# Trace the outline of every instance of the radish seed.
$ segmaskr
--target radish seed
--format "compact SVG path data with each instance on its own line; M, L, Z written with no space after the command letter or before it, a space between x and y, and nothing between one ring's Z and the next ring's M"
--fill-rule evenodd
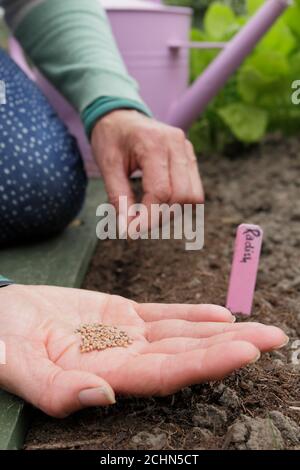
M107 325L100 323L94 323L90 324L84 324L80 325L80 327L76 329L75 333L79 333L81 336L81 341L80 350L82 353L96 350L100 351L108 348L117 347L126 347L130 345L133 341L129 337L125 331L121 330L114 326Z

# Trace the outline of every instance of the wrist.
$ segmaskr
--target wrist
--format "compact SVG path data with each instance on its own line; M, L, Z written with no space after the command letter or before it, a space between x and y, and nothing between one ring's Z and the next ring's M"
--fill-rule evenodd
M93 130L97 123L113 112L125 110L130 111L136 111L143 115L151 116L151 113L147 106L141 102L136 101L124 98L104 96L99 98L89 105L83 112L81 116L87 134L89 138L91 138Z
M124 110L118 109L111 112L97 121L94 126L91 135L90 140L93 148L95 151L100 142L101 144L109 142L115 144L119 140L121 136L128 136L128 132L134 127L136 127L138 122L142 119L152 119L142 114L136 110Z

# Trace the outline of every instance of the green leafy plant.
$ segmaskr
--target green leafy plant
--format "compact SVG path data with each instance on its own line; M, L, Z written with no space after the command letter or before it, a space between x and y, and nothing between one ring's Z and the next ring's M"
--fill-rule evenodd
M296 0L294 4L281 16L244 62L237 72L209 106L199 121L193 126L190 135L197 149L221 147L236 140L240 141L246 144L259 141L269 131L279 130L287 134L295 133L300 131L300 107L292 104L291 97L292 92L291 85L294 80L300 79L300 0ZM193 41L228 41L249 19L264 2L264 0L247 0L244 14L237 14L229 5L219 1L212 2L205 13L201 28L193 28L191 35ZM219 52L210 50L203 51L193 50L191 54L191 81L195 80Z
M203 18L206 11L213 2L215 0L161 0L163 3L174 6L179 6L188 7L193 9L193 24L200 28L203 26ZM238 14L241 14L245 12L245 6L246 0L218 0L221 4L230 6L233 11Z
M7 47L7 43L8 33L7 28L2 17L1 10L0 8L0 47L6 49Z

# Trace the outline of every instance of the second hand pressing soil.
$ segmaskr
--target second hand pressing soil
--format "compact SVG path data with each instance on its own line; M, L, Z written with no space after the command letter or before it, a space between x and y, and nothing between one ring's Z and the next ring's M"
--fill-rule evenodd
M280 326L290 337L290 343L285 349L264 355L258 363L237 372L221 382L197 385L168 398L137 399L119 398L116 405L108 409L84 410L62 421L49 418L37 412L26 442L26 449L56 449L68 448L91 449L265 449L300 448L300 367L296 348L300 349L300 270L299 260L300 240L300 141L293 139L285 141L270 137L264 144L235 159L218 156L201 157L200 167L206 191L205 220L205 248L199 252L186 252L181 241L110 241L100 242L84 284L84 288L122 295L143 302L225 303L236 226L242 222L260 224L264 230L265 236L252 320Z

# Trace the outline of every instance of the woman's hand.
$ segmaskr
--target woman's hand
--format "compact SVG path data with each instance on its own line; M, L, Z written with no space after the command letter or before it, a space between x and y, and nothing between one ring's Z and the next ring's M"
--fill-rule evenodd
M6 364L0 364L0 386L26 400L50 415L57 417L63 417L83 407L107 405L115 402L115 393L144 396L170 394L188 385L221 378L235 370L259 359L260 352L279 348L286 344L287 338L279 328L253 323L233 324L234 318L226 308L210 305L187 305L139 304L121 297L83 290L43 286L12 285L0 289L0 339L6 347ZM99 322L120 327L134 340L128 348L119 347L86 353L80 353L80 336L74 333L80 323Z
M166 125L132 110L116 110L102 118L95 126L92 133L92 148L97 162L103 176L110 202L119 210L119 196L127 196L129 205L134 204L134 197L130 186L129 177L135 170L140 169L143 173L143 203L148 209L151 204L170 203L202 203L204 199L203 189L199 174L197 162L192 145L186 138L182 130ZM128 214L122 214L126 219Z

